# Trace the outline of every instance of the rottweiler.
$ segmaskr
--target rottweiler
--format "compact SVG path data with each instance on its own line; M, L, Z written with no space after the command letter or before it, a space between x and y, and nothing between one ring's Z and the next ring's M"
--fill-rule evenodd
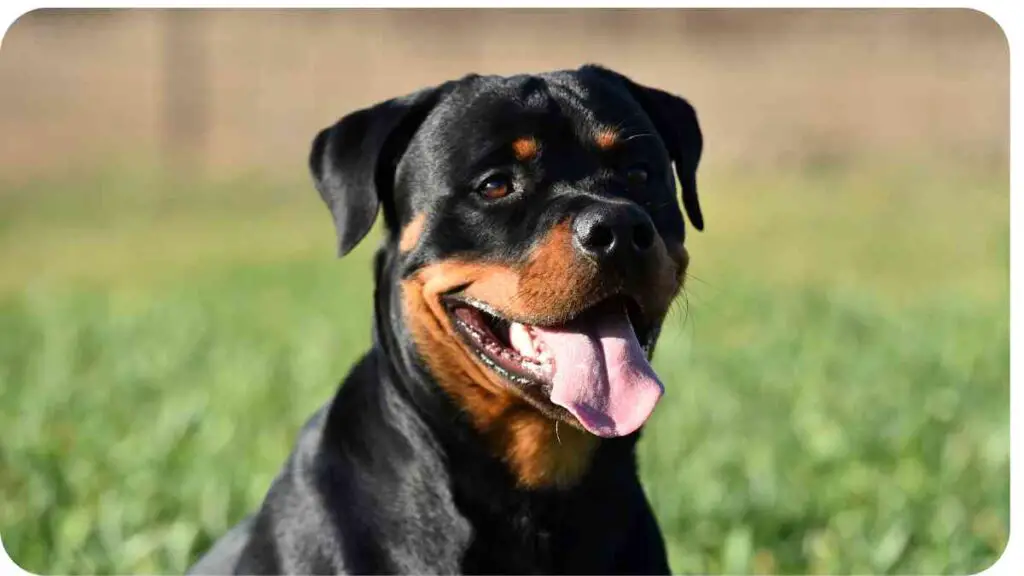
M383 240L375 255L372 347L351 370L331 401L311 417L259 510L222 537L190 571L197 574L346 573L658 574L670 572L663 538L639 480L635 452L639 432L665 390L649 363L664 319L684 283L688 265L683 210L694 229L704 229L695 176L704 143L694 108L683 98L638 83L605 67L587 64L577 69L511 76L471 75L350 113L314 137L309 161L314 183L333 216L340 256L351 252L383 213Z

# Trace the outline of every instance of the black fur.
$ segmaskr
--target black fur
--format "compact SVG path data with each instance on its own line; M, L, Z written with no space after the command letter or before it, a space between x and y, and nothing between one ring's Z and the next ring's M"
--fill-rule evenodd
M592 65L577 70L511 78L472 76L354 112L315 137L309 163L317 187L333 214L341 254L347 253L367 234L382 206L387 233L376 257L373 346L345 378L334 399L301 430L295 449L271 487L260 510L217 543L192 569L191 573L505 573L653 574L670 572L661 535L640 483L633 450L639 434L601 441L586 475L572 488L523 489L430 374L412 342L402 315L399 282L425 264L451 256L509 262L522 256L557 220L604 199L627 199L642 207L661 236L681 243L685 233L671 166L674 161L688 217L697 229L704 227L694 180L703 142L693 108L681 98L640 86L619 74ZM471 192L494 166L511 171L515 192L508 198L485 203ZM588 150L583 132L594 126L615 126L629 142L624 151L610 156ZM514 163L508 143L525 130L540 140L541 157L524 165ZM639 161L647 167L651 182L643 192L625 192L618 171ZM416 215L426 215L425 231L414 249L404 254L396 248L400 231Z

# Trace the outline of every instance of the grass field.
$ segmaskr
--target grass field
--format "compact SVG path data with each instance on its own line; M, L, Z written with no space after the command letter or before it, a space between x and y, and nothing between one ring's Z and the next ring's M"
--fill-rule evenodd
M873 170L828 170L792 176L707 173L701 182L708 231L690 239L694 276L662 339L655 362L669 389L641 444L641 470L677 572L744 573L972 573L993 563L1006 544L1008 525L1009 394L1008 189L1006 179L875 164ZM330 219L305 180L283 185L255 178L193 185L117 170L86 178L5 186L0 192L0 534L10 555L27 570L43 573L162 573L183 571L198 552L260 501L305 417L326 399L370 338L369 241L348 259L334 260Z

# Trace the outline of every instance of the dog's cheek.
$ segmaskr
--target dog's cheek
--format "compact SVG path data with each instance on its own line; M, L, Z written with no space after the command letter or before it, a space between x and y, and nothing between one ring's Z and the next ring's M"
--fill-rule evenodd
M563 318L587 304L586 300L596 289L597 276L595 267L578 256L572 242L572 232L567 221L554 226L539 245L532 251L519 276L519 286L512 303L513 312L522 316L555 320Z
M520 287L520 275L514 270L502 265L491 264L487 265L465 265L471 267L468 271L467 278L472 278L471 283L463 292L465 296L473 300L484 303L504 315L515 317L524 315L522 310L518 307Z
M586 299L599 289L596 266L578 256L572 242L572 235L568 222L556 225L520 264L479 263L459 261L451 261L436 263L422 269L418 274L428 289L438 294L457 286L467 285L462 294L474 300L485 303L503 315L516 318L530 318L536 321L559 321L588 303Z
M653 264L655 271L648 282L647 289L649 296L649 304L652 315L662 319L667 315L672 303L681 292L684 282L689 260L685 248L678 244L664 242L659 238L656 243Z
M492 376L469 355L469 351L461 344L440 299L436 279L433 287L430 282L424 283L419 275L401 284L404 318L418 355L441 388L467 412L478 426L486 426L503 411L502 399L506 392L492 380Z

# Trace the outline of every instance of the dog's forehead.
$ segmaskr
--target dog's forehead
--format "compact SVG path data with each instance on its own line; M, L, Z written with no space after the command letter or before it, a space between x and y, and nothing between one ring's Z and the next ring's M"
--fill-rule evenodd
M627 91L593 75L587 75L577 71L559 71L539 75L495 76L479 76L463 79L439 105L427 123L433 132L441 136L497 138L514 133L522 134L560 128L569 128L581 135L607 127L622 127L628 124L645 124L646 117Z

